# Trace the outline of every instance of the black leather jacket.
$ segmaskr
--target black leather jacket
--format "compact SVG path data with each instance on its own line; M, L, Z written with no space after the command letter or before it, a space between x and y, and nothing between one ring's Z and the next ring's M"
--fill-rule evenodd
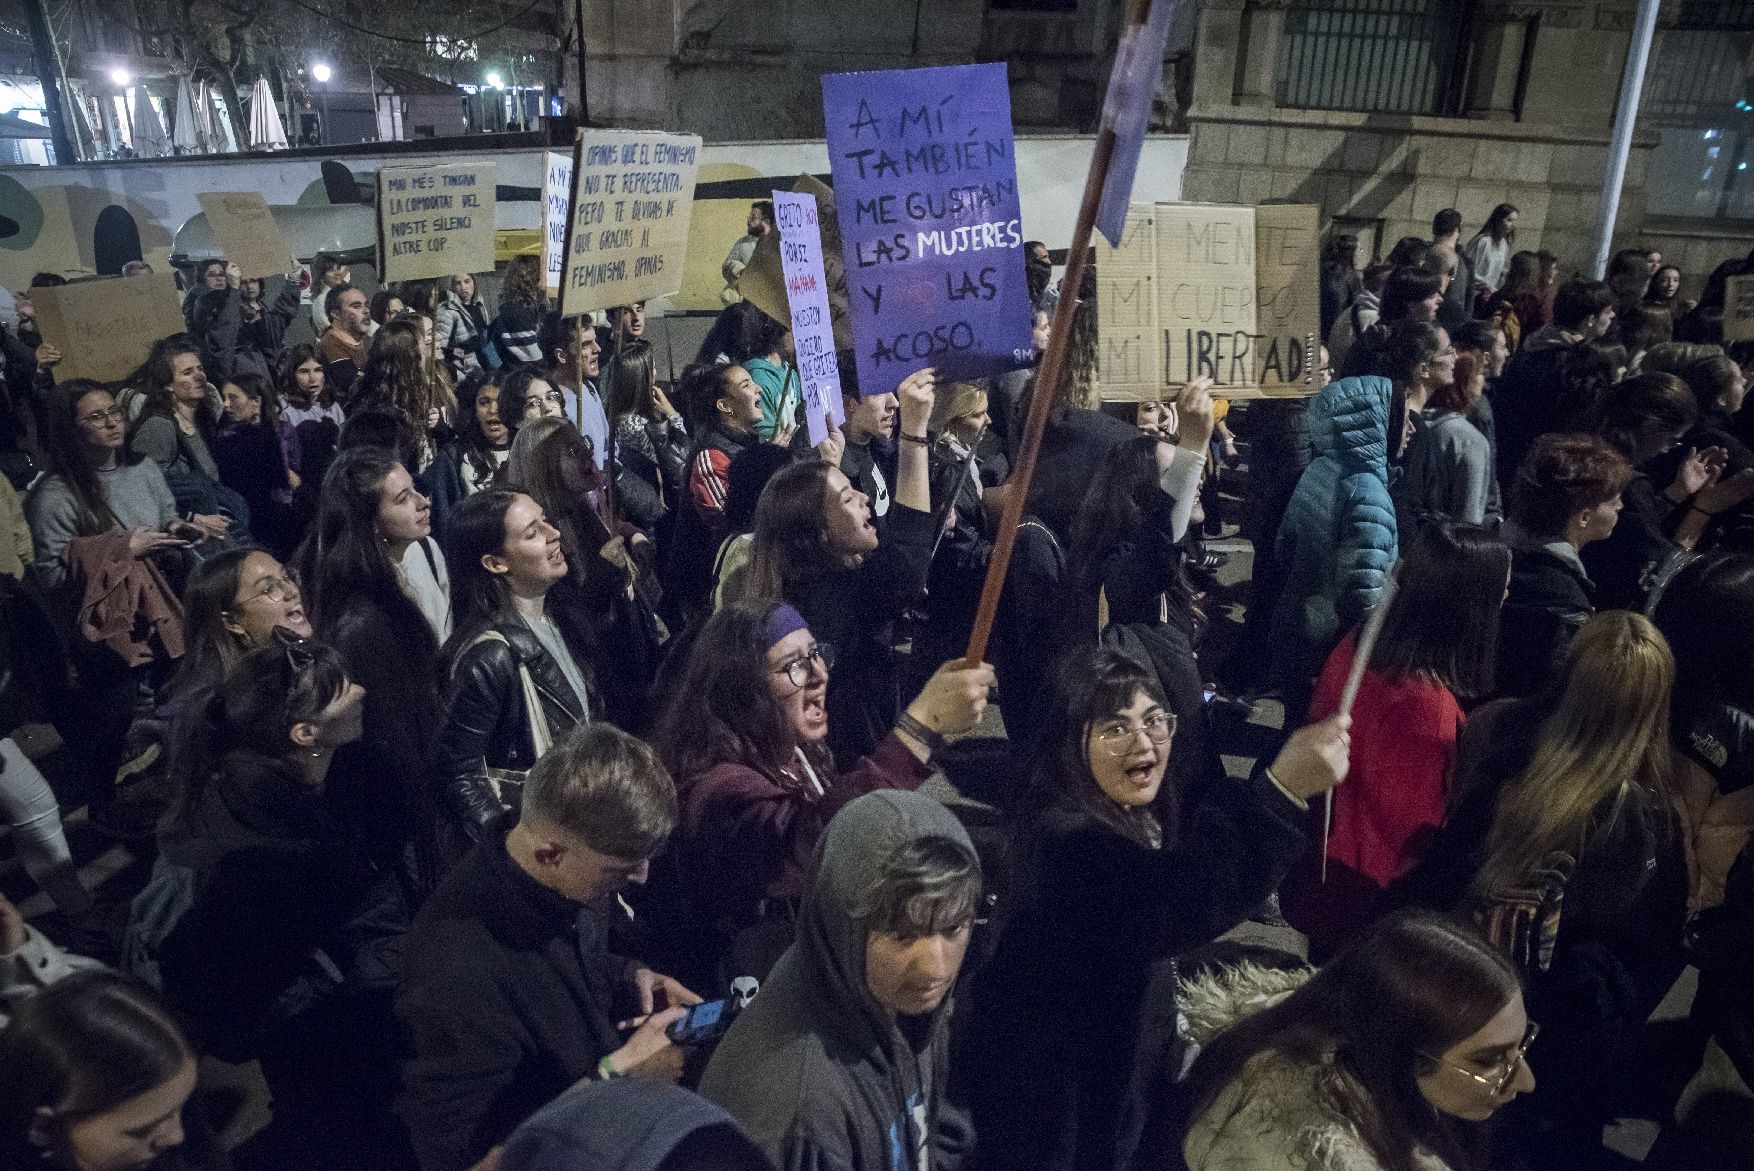
M491 633L476 640L461 652L454 667L446 715L436 751L441 807L472 840L482 827L506 812L486 778L486 769L524 772L533 766L536 756L519 668L527 668L540 699L550 735L555 742L588 718L561 669L523 620L515 614L505 614L489 628Z

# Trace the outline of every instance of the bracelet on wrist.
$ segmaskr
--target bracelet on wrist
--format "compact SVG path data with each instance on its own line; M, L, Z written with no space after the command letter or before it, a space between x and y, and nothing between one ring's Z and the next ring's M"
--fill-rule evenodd
M902 432L899 437L904 441L913 443L925 446L929 446L930 441L928 436L916 436Z
M1293 792L1282 783L1270 767L1263 769L1263 776L1285 797L1303 810L1307 810L1309 806L1308 800Z
M605 1081L615 1080L627 1077L625 1073L615 1068L610 1055L606 1055L598 1062L597 1071L599 1079Z
M916 740L927 749L929 754L934 755L942 751L946 744L944 737L904 710L898 717L896 725L897 729Z

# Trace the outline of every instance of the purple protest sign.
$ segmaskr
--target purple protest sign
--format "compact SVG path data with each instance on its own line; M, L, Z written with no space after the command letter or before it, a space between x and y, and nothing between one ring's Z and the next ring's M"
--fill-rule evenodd
M810 443L817 446L827 439L829 428L844 421L844 405L824 268L822 235L814 196L776 190L772 192L780 243L780 252Z
M847 276L860 393L890 393L907 374L932 366L941 380L964 380L1025 366L1032 360L1032 308L1027 289L1006 66L990 64L830 75L822 79L828 145Z

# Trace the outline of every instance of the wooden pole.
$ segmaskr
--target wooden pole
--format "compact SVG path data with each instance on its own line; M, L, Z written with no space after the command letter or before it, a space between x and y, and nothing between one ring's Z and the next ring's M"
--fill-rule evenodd
M1078 305L1078 293L1088 261L1096 214L1115 151L1116 133L1105 121L1097 139L1045 352L1037 371L1022 442L1007 489L999 527L965 657L972 662L984 661L1046 423L1066 362L1073 317ZM1130 0L1127 27L1143 23L1152 0Z

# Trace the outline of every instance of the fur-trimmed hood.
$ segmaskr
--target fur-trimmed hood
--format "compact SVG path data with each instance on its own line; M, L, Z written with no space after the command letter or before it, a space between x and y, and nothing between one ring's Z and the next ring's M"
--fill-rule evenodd
M1308 1065L1269 1051L1256 1056L1190 1128L1183 1149L1190 1171L1381 1171L1381 1166L1348 1118L1346 1077L1330 1060ZM1185 1031L1190 1041L1203 1046L1223 1029L1281 1001L1314 974L1309 969L1284 971L1247 963L1185 981L1181 993ZM1419 1151L1414 1158L1419 1171L1448 1171L1447 1165L1429 1152Z

